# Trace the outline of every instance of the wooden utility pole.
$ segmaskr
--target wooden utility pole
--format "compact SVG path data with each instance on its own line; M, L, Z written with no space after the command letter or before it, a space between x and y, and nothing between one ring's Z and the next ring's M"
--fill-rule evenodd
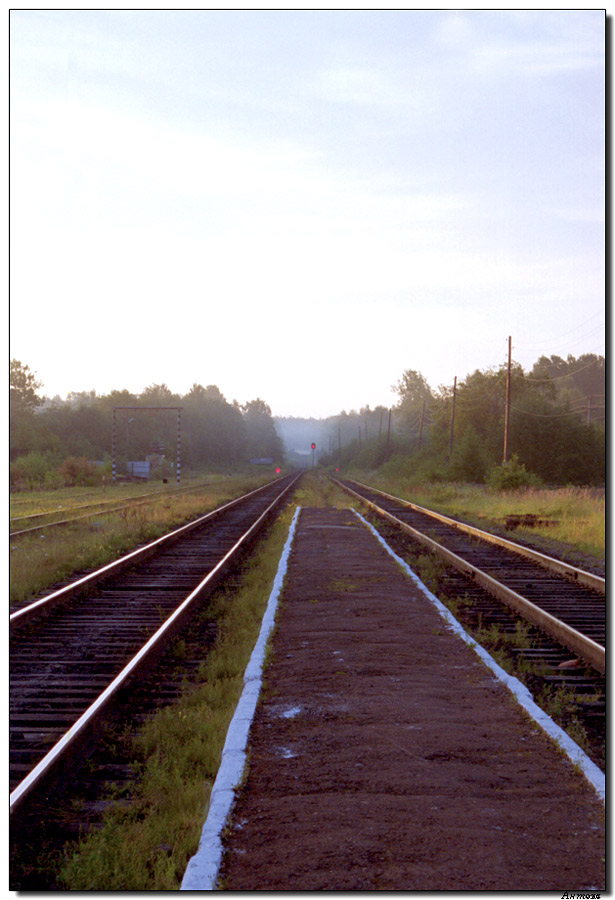
M384 408L381 407L380 416L380 420L378 438L380 441L381 435L383 422L383 418Z
M449 451L449 462L452 455L453 446L454 428L456 398L457 375L455 376L454 381L452 403L452 411L450 432Z
M508 362L507 367L506 390L505 420L504 431L503 464L507 464L508 456L509 422L510 412L511 384L511 338L509 335L508 342Z
M388 424L387 443L387 447L386 458L388 459L390 455L390 445L391 423L391 418L392 412L389 408Z
M424 423L425 409L426 402L423 400L419 431L418 448L419 453L421 449L422 440L423 428Z

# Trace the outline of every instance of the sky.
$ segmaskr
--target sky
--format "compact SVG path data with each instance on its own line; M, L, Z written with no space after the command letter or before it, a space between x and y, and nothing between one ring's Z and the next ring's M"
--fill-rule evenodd
M229 402L263 398L276 416L320 417L397 401L391 389L407 368L420 372L433 389L506 362L510 335L513 359L528 370L541 355L605 354L605 15L603 10L337 10L98 10L13 10L10 16L10 354L35 371L46 396L127 388L136 393L157 382L183 395L196 383L217 385Z

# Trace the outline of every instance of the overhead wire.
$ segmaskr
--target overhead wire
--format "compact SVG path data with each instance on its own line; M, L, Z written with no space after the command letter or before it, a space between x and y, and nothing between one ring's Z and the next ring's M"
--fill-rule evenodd
M587 411L587 406L582 410L573 410L563 413L556 413L547 414L535 413L519 408L511 404L510 409L530 417L547 419L556 418L560 418L570 416L574 416L578 417L581 411ZM593 407L592 405L591 410L593 412L605 407Z
M546 384L567 378L570 378L590 368L600 361L604 362L604 357L596 357L596 359L577 370L559 375L550 376L544 379L534 379L529 376L525 376L525 379L531 383L540 384ZM549 363L550 365L555 366L555 363Z
M560 340L576 332L585 325L587 325L598 317L603 315L603 311L600 310L585 319L581 324L568 329L548 339L534 343L528 344L515 342L520 349L537 349L543 346L549 346L555 344ZM587 334L581 337L581 341L591 336L601 330L605 330L602 328L594 329Z

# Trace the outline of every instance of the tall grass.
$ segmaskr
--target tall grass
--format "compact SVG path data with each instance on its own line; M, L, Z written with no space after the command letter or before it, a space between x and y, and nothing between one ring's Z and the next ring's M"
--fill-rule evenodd
M120 482L113 484L110 479L95 486L82 486L64 487L52 490L20 491L10 493L9 500L10 518L43 514L66 514L77 507L87 504L110 503L121 502L154 494L173 494L178 490L207 485L211 485L236 477L241 479L255 477L247 473L238 473L234 475L217 473L198 474L192 473L182 477L181 486L173 482L163 486L161 482L128 483ZM261 476L255 480L266 480Z
M358 472L356 477L409 501L487 528L491 525L506 530L506 519L510 516L532 514L547 521L532 527L519 526L513 532L529 540L536 534L548 540L561 542L600 559L605 558L605 502L604 493L594 488L568 487L556 489L528 488L511 491L499 491L484 485L473 485L455 482L412 484L405 478Z

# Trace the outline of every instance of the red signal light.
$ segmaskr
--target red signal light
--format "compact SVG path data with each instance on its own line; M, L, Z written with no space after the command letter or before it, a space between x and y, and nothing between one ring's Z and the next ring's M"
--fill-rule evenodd
M311 444L311 449L314 450L316 448L316 444L314 443Z

